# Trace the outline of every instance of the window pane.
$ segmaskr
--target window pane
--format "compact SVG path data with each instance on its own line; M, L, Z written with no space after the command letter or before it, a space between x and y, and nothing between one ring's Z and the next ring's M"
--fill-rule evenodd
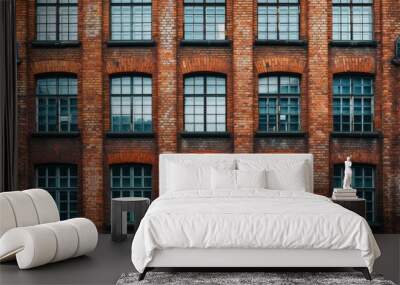
M48 191L52 196L56 203L59 210L61 219L69 219L77 216L78 210L78 201L77 197L78 193L77 172L77 167L74 165L46 165L36 167L36 187L40 187Z
M299 77L290 75L268 75L259 78L259 127L260 131L275 132L281 131L286 132L294 131L295 132L300 130L300 101L298 97L300 93L300 82Z
M185 1L184 12L184 38L187 40L225 40L225 1L195 1L191 2Z
M140 76L116 76L111 79L111 126L113 132L152 132L152 102L151 98L152 90L152 82L150 77Z
M111 198L120 197L146 197L151 198L152 186L151 165L130 164L128 165L115 165L111 166L110 170L111 182L110 188L111 192ZM129 224L134 222L134 218L132 215L128 220Z
M78 128L77 123L77 103L76 99L77 93L77 81L75 77L57 76L50 76L37 79L36 84L37 106L37 132L64 132L77 131Z
M373 36L372 37L373 30L372 25L373 21L372 8L372 1L365 2L357 1L333 1L333 15L332 20L333 40L355 40L359 41L368 40L372 40Z
M184 88L185 92L185 101L184 111L185 131L192 132L217 132L219 131L224 132L226 129L226 103L225 99L226 95L226 85L225 78L220 76L210 76L192 76L185 78L185 84Z
M271 40L299 40L299 5L298 1L258 1L258 39Z
M52 41L61 40L61 41L78 40L78 14L77 1L37 1L36 12L36 40Z
M371 132L373 128L373 79L367 76L349 75L334 76L333 87L333 93L334 97L333 101L334 129L336 131L349 132Z
M112 1L111 6L111 36L112 40L151 40L152 20L151 1Z

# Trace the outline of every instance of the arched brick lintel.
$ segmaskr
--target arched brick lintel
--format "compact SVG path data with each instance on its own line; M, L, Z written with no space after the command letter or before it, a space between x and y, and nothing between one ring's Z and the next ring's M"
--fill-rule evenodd
M371 153L363 151L358 151L360 152L356 152L352 153L352 159L353 163L367 164L374 165L378 165L379 163L379 157L375 155L371 155ZM332 163L335 164L343 164L347 157L347 154L340 154L336 155L333 155L331 159Z
M270 58L266 58L258 60L255 64L256 73L259 74L266 73L279 72L283 72L303 74L305 71L305 64L297 59L293 57L274 57Z
M153 74L154 65L150 57L146 57L132 56L127 58L112 59L105 64L105 70L107 74L130 73L136 73Z
M121 152L111 153L107 155L107 164L110 165L116 164L135 163L148 164L155 165L157 162L156 156L154 153L148 152L128 152L125 151Z
M31 73L36 75L48 73L67 73L78 74L80 71L80 63L76 61L58 60L47 60L45 61L34 62L30 64L31 72Z
M332 67L332 72L333 74L342 73L362 73L371 74L371 75L375 73L375 62L373 58L371 57L336 57L333 62Z
M185 74L197 72L208 72L223 73L227 74L231 70L227 59L225 59L214 57L207 57L201 56L203 57L192 57L189 59L183 59L180 64L181 74Z

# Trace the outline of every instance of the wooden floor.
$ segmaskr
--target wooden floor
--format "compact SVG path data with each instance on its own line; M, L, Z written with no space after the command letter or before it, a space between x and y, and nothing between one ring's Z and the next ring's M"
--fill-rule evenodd
M97 249L89 255L29 270L19 270L15 262L4 263L0 265L0 285L23 284L115 284L121 274L125 272L133 272L134 268L131 262L130 255L130 250L132 237L125 241L120 243L111 242L110 235L100 235ZM385 278L393 281L398 284L400 283L400 235L375 235L382 252L382 257L377 260L375 266L375 272L383 274Z

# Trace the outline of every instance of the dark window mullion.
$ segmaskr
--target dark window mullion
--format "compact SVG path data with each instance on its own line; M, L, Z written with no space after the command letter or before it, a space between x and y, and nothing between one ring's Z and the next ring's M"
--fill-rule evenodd
M203 121L204 127L204 131L207 132L207 88L206 84L207 84L206 80L206 76L203 76L203 96L204 104L203 102L204 114L204 123Z
M59 19L60 9L60 5L59 0L57 0L56 3L56 10L55 8L56 12L56 40L58 41L60 40L59 29L60 20Z

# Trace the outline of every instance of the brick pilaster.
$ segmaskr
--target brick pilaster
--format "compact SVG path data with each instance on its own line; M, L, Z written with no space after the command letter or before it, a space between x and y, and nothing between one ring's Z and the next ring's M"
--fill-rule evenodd
M254 130L254 121L253 110L254 96L253 63L253 1L245 0L237 0L233 2L233 53L233 105L233 125L234 147L234 152L246 153L253 152L254 146L253 142Z
M80 2L82 8L83 18L83 29L81 34L82 48L82 65L80 86L83 90L79 92L79 99L80 125L82 140L82 172L81 170L82 186L83 215L91 219L98 227L102 226L104 206L103 191L103 121L102 90L103 84L102 80L103 76L102 53L102 1L95 1L85 0Z
M308 130L309 138L309 152L314 155L314 191L319 194L329 194L329 132L331 128L330 109L330 89L329 85L328 34L328 11L331 10L328 3L329 1L310 0L308 3L308 15L312 15L308 20L308 102L308 118L309 126Z
M28 188L30 184L29 179L29 146L28 142L29 132L28 122L29 122L30 107L28 103L28 61L29 59L27 55L28 35L28 3L23 0L18 0L16 3L16 11L17 15L16 20L16 38L19 45L18 51L18 55L20 62L17 67L17 86L16 93L17 91L18 125L18 174L17 185L18 189L24 189ZM16 189L7 189L10 190L18 190Z
M176 15L177 5L175 0L166 0L158 2L159 39L157 49L158 73L157 77L158 81L157 87L158 87L158 147L160 153L167 152L177 152L177 36Z
M387 0L382 6L382 13L386 18L382 21L381 36L381 54L380 56L382 60L380 65L382 82L381 87L378 91L381 96L382 122L383 143L382 146L382 161L383 201L383 208L384 228L386 233L395 231L395 220L400 218L400 211L398 206L400 202L400 186L396 182L396 177L398 183L400 178L396 176L396 172L395 168L398 163L400 154L395 152L396 148L396 142L398 143L400 133L397 114L398 110L398 101L396 97L398 91L396 78L400 69L391 63L394 56L393 42L400 33L400 6L397 0ZM397 154L397 158L393 159Z

